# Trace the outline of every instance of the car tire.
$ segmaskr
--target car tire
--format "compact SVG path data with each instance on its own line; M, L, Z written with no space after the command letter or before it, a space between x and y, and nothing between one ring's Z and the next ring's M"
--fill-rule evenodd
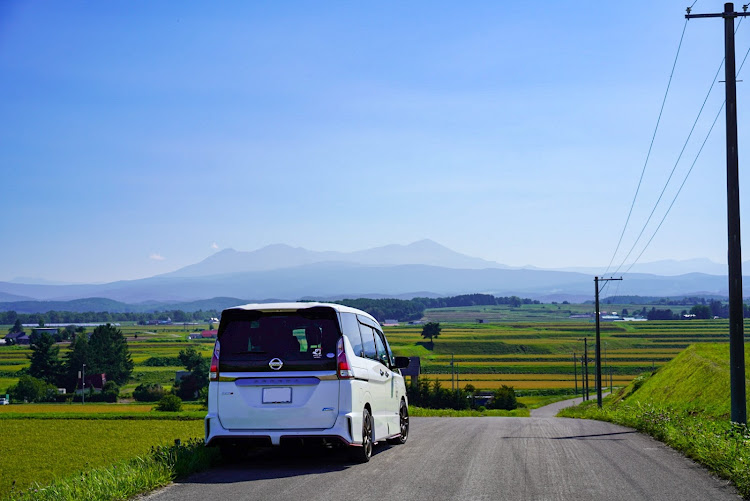
M362 423L362 446L352 446L350 453L352 460L359 463L365 463L369 461L372 455L373 447L373 424L372 417L368 409L365 408L363 412Z
M399 413L399 418L400 432L399 436L389 439L388 438L388 443L394 445L398 445L403 444L407 441L409 432L409 420L408 407L406 403L402 400L400 404Z

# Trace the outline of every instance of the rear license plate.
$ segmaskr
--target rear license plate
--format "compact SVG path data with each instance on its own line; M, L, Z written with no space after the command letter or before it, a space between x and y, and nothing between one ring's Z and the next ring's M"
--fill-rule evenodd
M269 403L291 403L292 399L292 387L283 387L279 388L263 388L262 401L264 404Z

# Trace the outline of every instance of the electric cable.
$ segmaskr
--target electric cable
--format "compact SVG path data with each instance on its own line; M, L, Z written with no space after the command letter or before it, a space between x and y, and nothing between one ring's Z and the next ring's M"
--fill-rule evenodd
M677 192L659 224L642 250L634 261L623 274L627 274L630 270L638 261L650 244L656 235L671 210L695 165L719 118L723 109L724 109L726 102L725 100L721 106L693 162ZM735 76L735 78L739 75L750 53L750 49L749 47Z
M717 71L700 109L680 152L659 196L656 201L647 219L633 244L621 263L614 272L615 275L628 259L640 240L652 218L661 201L663 196L669 185L676 169L687 147L708 100L715 85L718 80L719 75L724 63L723 59Z
M692 136L692 135L706 105L708 99L718 79L721 69L725 63L725 58L723 58L718 68L714 78L696 118L686 139L676 161L664 186L647 219L632 246L614 273L616 274L625 264L636 247L652 218L661 201L664 194L670 183L676 169ZM740 27L744 18L741 17L735 29L735 35ZM741 70L747 57L747 54L737 73ZM627 268L630 270L637 260L636 260ZM638 256L642 255L642 251ZM654 234L649 241L653 238ZM711 131L713 128L712 124Z
M634 197L629 210L627 218L617 244L616 248L608 265L603 275L607 274L618 252L631 217L632 213L642 182L655 140L671 85L674 73L679 56L685 33L688 19L686 19L683 28L667 86L662 102L646 158L644 162Z

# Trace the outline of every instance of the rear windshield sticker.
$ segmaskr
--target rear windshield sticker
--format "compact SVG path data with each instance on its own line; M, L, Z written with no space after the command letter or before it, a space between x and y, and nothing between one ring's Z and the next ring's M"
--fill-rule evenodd
M315 348L313 351L313 358L319 359L317 358L322 358L322 349L320 348Z

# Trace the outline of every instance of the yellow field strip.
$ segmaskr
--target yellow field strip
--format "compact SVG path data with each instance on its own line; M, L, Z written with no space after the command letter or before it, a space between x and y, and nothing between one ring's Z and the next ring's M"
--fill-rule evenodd
M557 367L572 366L572 360L570 361L560 362L550 361L546 362L530 361L516 361L499 363L497 362L468 362L460 363L459 367L470 369L472 367L499 367L514 366L537 367ZM648 360L640 361L619 361L619 360L611 364L615 366L651 366L652 362ZM653 365L658 366L662 365L667 362L657 362ZM440 364L431 364L434 365L442 365L446 363L444 362Z
M574 380L573 375L559 374L474 374L468 373L459 375L459 379L493 381L515 380L534 381L547 381ZM451 374L423 374L419 377L431 380L451 380ZM626 381L630 381L636 377L635 375L619 375L613 376L613 380ZM581 376L579 372L578 379L580 380ZM592 372L589 378L593 378Z
M573 389L577 386L573 380L567 381L521 381L517 380L497 381L473 380L462 380L458 382L462 388L469 384L473 385L476 389L483 390L500 388L503 385L512 387L517 390L522 389L553 389L566 388ZM614 380L614 386L623 386L630 381L620 381ZM441 381L442 387L450 389L450 380L446 381ZM577 385L580 392L581 388L581 380L579 379Z

